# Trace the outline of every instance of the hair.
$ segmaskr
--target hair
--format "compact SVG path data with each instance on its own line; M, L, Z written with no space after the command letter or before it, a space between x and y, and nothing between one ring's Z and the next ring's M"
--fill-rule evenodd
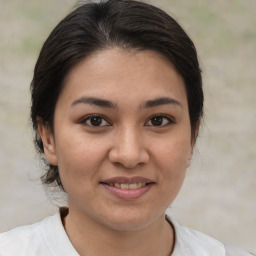
M188 103L191 128L192 139L196 140L196 128L203 113L203 104L204 98L202 88L202 79L196 50L194 45L190 38L176 21L162 10L146 3L130 0L109 0L96 3L87 3L83 4L66 16L53 30L44 44L39 55L34 71L34 75L31 84L31 118L35 135L34 140L35 146L40 155L44 155L43 143L38 132L38 123L40 122L54 132L54 115L56 103L60 93L65 85L65 79L72 68L85 58L95 51L116 47L126 50L151 50L161 54L169 59L184 80ZM54 166L46 161L47 171L41 178L44 185L56 185L64 190L59 175L58 166Z

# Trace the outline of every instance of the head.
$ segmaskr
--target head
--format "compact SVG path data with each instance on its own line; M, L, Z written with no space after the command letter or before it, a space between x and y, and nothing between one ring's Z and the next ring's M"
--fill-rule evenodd
M153 6L140 2L128 0L110 0L97 3L91 3L85 4L77 8L61 21L54 29L44 44L41 51L35 67L33 79L31 85L32 102L31 111L31 117L35 134L35 144L40 154L44 155L44 148L42 140L38 132L38 124L48 128L54 136L54 120L56 105L60 95L65 87L67 78L72 70L94 53L114 48L117 48L124 51L134 51L138 52L151 51L156 53L162 56L171 63L184 82L187 99L191 131L191 145L195 143L199 124L203 111L203 97L201 71L199 65L196 50L192 41L176 21L171 17L161 10ZM56 184L63 188L59 173L58 166L52 164L47 162L48 168L46 173L42 178L44 184Z

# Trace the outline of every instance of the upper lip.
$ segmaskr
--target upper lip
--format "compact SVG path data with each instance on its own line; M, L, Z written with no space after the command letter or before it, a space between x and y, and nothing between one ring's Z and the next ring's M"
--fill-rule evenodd
M155 182L147 178L139 176L129 177L118 176L116 177L111 178L104 180L102 180L101 183L112 184L117 183L122 184L126 184L143 183L153 183Z

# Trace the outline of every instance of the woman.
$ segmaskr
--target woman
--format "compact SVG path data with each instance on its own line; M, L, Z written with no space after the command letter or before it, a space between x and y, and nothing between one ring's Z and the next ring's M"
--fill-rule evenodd
M110 0L105 2L85 4L76 9L59 23L47 39L42 49L36 65L31 86L32 103L31 116L35 133L35 143L40 154L46 158L48 169L42 180L45 185L58 185L68 196L68 208L61 208L59 213L31 226L21 227L0 235L0 255L38 255L140 255L175 255L251 255L240 249L228 248L220 242L199 232L181 226L165 213L179 192L192 156L203 112L203 97L201 73L195 48L192 42L180 26L168 15L155 7L139 2L127 0Z

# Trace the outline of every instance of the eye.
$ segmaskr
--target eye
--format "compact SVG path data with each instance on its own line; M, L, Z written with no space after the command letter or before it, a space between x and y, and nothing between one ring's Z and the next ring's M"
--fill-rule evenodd
M146 122L146 126L150 126L159 127L166 126L172 123L174 123L174 122L170 117L163 115L154 115L156 116L151 117L147 123Z
M89 116L88 116L84 118L83 119L81 123L83 123L85 125L93 127L99 127L110 126L110 124L105 118L100 115L91 115Z

